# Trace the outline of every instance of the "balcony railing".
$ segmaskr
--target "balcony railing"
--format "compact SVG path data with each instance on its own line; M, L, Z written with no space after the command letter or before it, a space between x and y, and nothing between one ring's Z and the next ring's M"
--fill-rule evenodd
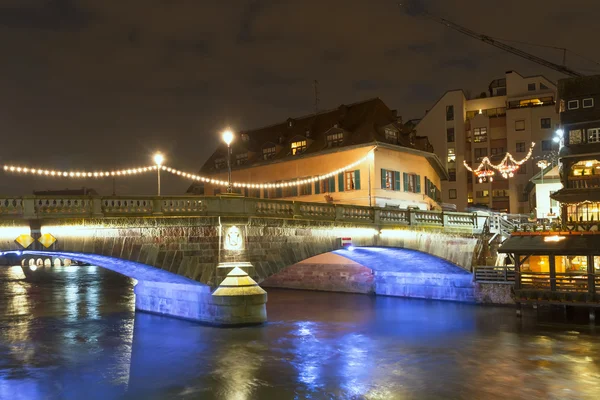
M596 175L589 175L587 176L572 176L568 177L567 184L568 189L579 189L596 188L600 188L600 176Z
M474 269L475 281L482 283L514 283L515 279L515 266L476 266Z
M281 200L261 199L222 195L224 196L165 196L161 197L131 196L94 197L90 196L39 196L0 198L0 218L7 219L72 218L96 218L154 216L241 216L353 222L386 226L412 226L429 227L472 232L481 232L484 226L478 226L477 213L467 213L396 209L352 205L313 203Z

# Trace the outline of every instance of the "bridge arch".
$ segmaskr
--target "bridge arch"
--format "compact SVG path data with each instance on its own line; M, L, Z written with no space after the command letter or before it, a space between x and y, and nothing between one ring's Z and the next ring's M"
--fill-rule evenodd
M332 252L321 254L287 267L263 281L263 286L270 287L360 293L404 297L471 302L475 302L474 289L471 274L460 267L439 257L415 250L399 248L381 247L358 247L353 249L339 249Z

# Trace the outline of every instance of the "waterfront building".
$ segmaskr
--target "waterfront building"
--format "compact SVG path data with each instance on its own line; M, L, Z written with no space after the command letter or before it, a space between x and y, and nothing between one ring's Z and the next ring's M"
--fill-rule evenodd
M447 92L437 101L416 126L417 133L428 137L436 153L448 170L449 180L442 182L442 202L454 203L460 212L473 205L490 207L496 210L511 213L530 213L530 206L525 189L529 181L537 171L536 160L544 158L557 148L551 138L560 121L555 107L557 86L542 75L525 77L514 71L507 71L504 78L493 80L486 91L475 97L468 96L463 90L452 90ZM492 162L499 163L508 151L518 160L525 157L532 142L536 143L532 158L521 166L514 177L507 179L499 178L492 181L484 179L482 183L473 179L473 174L464 167L463 162L476 167L484 157L490 157Z
M341 106L335 109L286 120L266 127L239 132L231 145L232 181L252 183L251 187L241 187L234 184L233 190L248 197L293 200L321 203L335 203L371 206L429 209L440 209L440 182L448 177L444 166L433 150L426 137L418 136L409 124L404 124L395 111L387 107L381 99L375 98L367 101ZM214 180L228 181L227 157L227 145L221 145L201 168L200 174ZM210 182L191 185L187 192L194 194L219 195L226 192L226 188ZM352 168L343 169L350 164L356 164Z
M514 253L516 276L515 289L519 302L570 302L566 304L600 306L600 160L600 75L559 80L558 84L559 104L561 126L556 138L560 142L559 161L560 180L563 188L552 194L551 198L560 203L562 210L562 224L548 229L526 232L515 232L500 248L501 253Z

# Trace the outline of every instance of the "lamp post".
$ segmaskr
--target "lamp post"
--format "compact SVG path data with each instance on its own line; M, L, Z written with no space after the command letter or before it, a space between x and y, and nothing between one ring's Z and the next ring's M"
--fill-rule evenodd
M222 134L222 139L227 145L227 156L228 176L228 180L227 193L232 193L232 186L231 155L231 144L234 138L234 134L230 129L226 129Z
M153 158L153 159L157 167L157 195L159 196L161 195L161 191L160 174L161 167L164 161L164 157L160 152L156 152Z

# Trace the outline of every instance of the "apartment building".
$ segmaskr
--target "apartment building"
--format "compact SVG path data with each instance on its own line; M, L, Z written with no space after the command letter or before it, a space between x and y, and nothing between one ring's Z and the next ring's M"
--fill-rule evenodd
M416 127L418 134L427 136L436 153L446 167L450 180L442 182L442 202L455 204L460 212L470 206L486 206L495 210L513 213L530 213L530 207L526 187L529 181L539 170L535 165L539 159L548 158L559 149L551 139L560 122L556 108L556 85L541 75L524 77L514 71L507 71L504 78L493 80L486 91L469 99L463 90L447 91L433 106L419 122ZM462 165L465 161L475 169L484 157L489 157L494 164L498 164L509 151L517 161L524 158L527 154L532 142L536 142L532 158L522 165L513 177L506 179L497 173L492 179L484 179L481 183Z
M250 187L233 186L234 191L248 197L348 204L371 206L429 209L439 209L440 191L440 181L447 178L445 167L434 153L426 138L417 136L414 130L406 129L394 110L389 109L382 100L376 98L305 116L293 118L262 128L237 132L231 147L232 182L250 182ZM192 194L219 195L225 193L226 189L216 181L227 181L227 146L221 145L199 170L201 175L211 179L207 182L193 184L187 191ZM352 168L343 169L350 164L355 164Z

